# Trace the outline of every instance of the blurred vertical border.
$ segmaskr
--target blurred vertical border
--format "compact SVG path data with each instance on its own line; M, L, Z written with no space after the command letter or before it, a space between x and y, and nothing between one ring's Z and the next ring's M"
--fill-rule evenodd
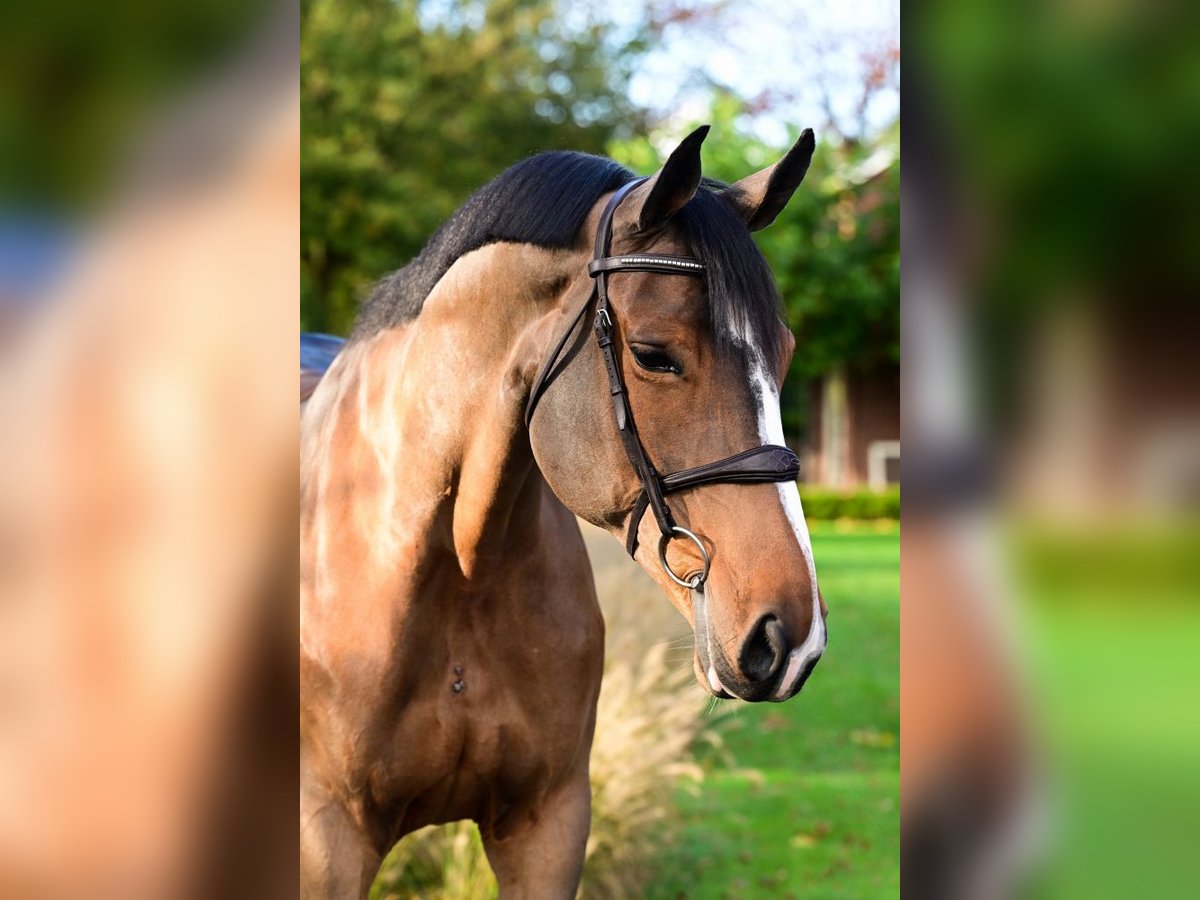
M1027 4L977 0L905 4L905 146L902 303L906 524L903 553L902 673L903 887L920 897L1185 897L1200 885L1200 865L1189 845L1200 800L1200 723L1194 693L1200 681L1200 368L1196 353L1200 308L1200 185L1194 161L1200 148L1200 12L1194 4L1107 2Z
M298 7L294 0L86 4L54 1L5 5L0 15L0 631L0 896L287 896L295 893L295 421L299 214Z

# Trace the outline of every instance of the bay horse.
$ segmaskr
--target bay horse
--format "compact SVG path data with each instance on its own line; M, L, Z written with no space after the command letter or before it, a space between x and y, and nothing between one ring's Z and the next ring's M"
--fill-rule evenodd
M365 897L384 854L402 836L427 824L474 819L504 898L573 897L579 884L590 820L589 756L602 671L604 627L576 515L618 536L694 628L696 680L716 697L782 701L798 692L826 646L825 613L795 481L799 462L784 445L777 396L794 348L771 273L749 233L772 223L805 176L815 143L809 130L779 162L730 186L702 179L699 153L707 125L688 135L654 176L641 180L611 160L569 151L529 157L487 184L448 220L413 262L384 279L365 303L350 338L310 397L301 422L300 821L302 895L317 898Z

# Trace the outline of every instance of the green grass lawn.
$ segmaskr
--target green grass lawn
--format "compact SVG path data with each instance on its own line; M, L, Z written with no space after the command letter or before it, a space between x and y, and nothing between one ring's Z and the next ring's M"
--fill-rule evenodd
M844 528L819 523L813 527L814 549L822 591L829 609L829 648L800 695L786 704L734 705L718 728L724 745L700 751L706 777L700 785L680 790L678 801L683 821L682 840L661 860L656 881L646 895L653 900L716 898L873 898L899 895L899 527L881 531L871 524Z
M1153 897L1159 900L1195 897L1200 883L1200 857L1195 848L1200 795L1200 718L1196 687L1200 684L1200 529L1193 523L1173 523L1155 528L1135 523L1075 530L1015 525L1010 535L1010 550L1024 601L1021 633L1030 658L1034 725L1046 783L1043 796L1051 817L1030 896L1055 900Z

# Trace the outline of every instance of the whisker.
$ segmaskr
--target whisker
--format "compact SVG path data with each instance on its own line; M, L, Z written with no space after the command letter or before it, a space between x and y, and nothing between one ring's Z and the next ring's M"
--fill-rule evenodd
M691 661L679 663L672 667L671 671L674 673L690 672L692 668Z

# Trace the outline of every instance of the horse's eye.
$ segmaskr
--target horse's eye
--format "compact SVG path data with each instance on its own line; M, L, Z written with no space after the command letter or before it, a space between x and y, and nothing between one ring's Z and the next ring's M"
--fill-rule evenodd
M648 371L665 373L678 374L682 373L682 368L674 359L661 349L648 347L632 346L631 349L635 360L640 367Z

